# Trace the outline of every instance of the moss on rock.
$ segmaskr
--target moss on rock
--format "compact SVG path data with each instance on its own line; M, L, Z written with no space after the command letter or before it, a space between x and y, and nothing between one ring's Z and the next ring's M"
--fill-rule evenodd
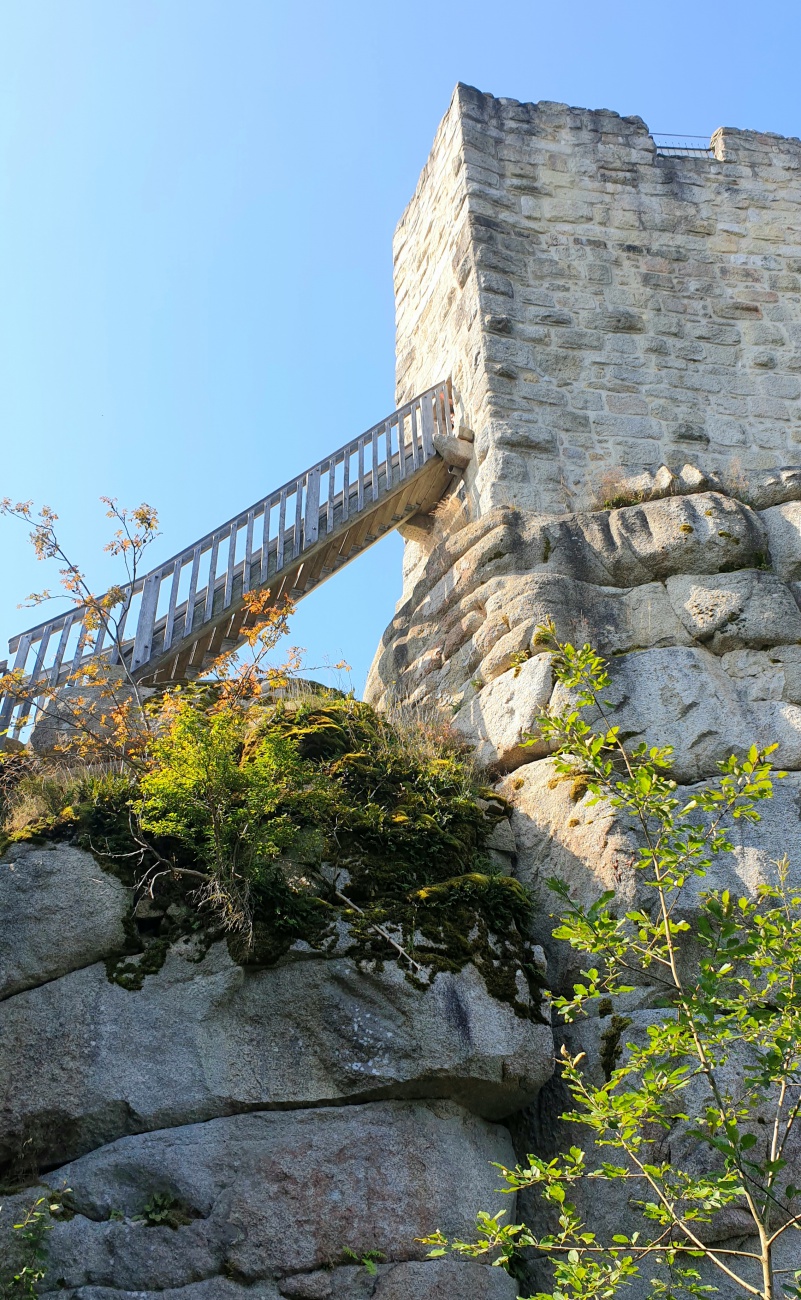
M251 772L263 779L265 752L273 766L269 792L251 822L254 841L266 847L253 855L245 882L252 924L247 928L230 928L196 878L197 871L212 874L214 865L202 860L204 832L189 810L171 820L169 835L140 830L148 825L147 784L128 776L75 775L62 808L5 833L9 838L67 839L93 852L101 866L135 887L149 867L149 889L126 922L126 951L108 956L108 978L133 991L161 968L170 944L191 936L199 961L213 941L226 935L231 958L246 966L273 966L300 940L320 952L342 951L343 927L350 939L345 951L360 963L401 962L411 980L426 983L440 971L456 972L473 961L493 995L510 1004L518 1014L537 1018L541 980L527 935L530 898L520 883L493 872L485 843L508 809L500 798L481 784L464 750L440 727L390 722L367 705L351 699L315 697L304 702L253 706L226 757L237 775L229 791L231 818L239 816L245 799L252 819ZM406 964L384 935L391 934L417 966Z

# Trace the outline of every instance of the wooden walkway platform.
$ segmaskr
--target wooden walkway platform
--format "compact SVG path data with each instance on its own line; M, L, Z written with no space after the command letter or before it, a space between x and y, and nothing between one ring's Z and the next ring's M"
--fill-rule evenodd
M238 643L245 613L245 593L269 587L271 600L300 599L409 516L431 510L447 488L451 471L434 447L434 440L452 436L450 384L445 382L425 392L364 433L137 580L127 591L121 654L131 675L145 686L184 681L199 677L217 653ZM113 663L120 660L117 646L104 645L102 632L90 638L84 625L85 609L73 608L18 635L9 642L10 659L0 670L22 670L29 686L41 681L51 686L68 681L93 656L104 655ZM18 734L28 722L32 706L30 699L22 704L9 694L0 698L0 733Z

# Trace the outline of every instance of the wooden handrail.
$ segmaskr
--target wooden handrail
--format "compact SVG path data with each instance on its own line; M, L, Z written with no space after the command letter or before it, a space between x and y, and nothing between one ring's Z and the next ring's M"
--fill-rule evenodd
M434 435L452 436L450 381L444 381L410 401L397 411L124 588L124 627L131 630L120 649L128 670L136 680L148 680L161 673L171 680L179 679L191 660L193 675L198 672L190 648L209 641L209 631L220 629L219 638L236 640L245 593L268 585L288 591L313 552L320 561L318 575L306 575L299 595L315 586L348 559L337 555L327 569L321 547L334 551L336 537L383 509L394 497L403 497L406 514L416 505L414 484L439 457L434 446ZM119 659L120 648L103 644L103 633L90 634L85 625L86 608L75 606L11 638L9 645L14 670L25 675L28 690L39 681L51 687L67 680L93 658L104 654L112 664ZM12 729L16 735L27 720L31 705L19 705L10 692L0 699L0 734ZM374 540L368 533L357 549Z

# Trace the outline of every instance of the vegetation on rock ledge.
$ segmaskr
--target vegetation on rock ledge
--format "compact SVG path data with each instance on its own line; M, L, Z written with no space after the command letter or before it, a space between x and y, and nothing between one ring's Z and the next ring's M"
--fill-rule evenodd
M253 699L246 708L235 707L213 687L173 693L167 705L160 703L160 729L142 770L113 772L38 763L27 754L1 754L5 786L5 840L67 839L94 852L103 865L137 889L138 904L128 926L129 952L109 958L109 976L131 989L161 966L170 942L193 935L199 960L213 940L226 936L232 957L243 965L271 965L301 939L322 954L346 954L365 961L399 960L411 979L426 982L439 970L457 971L472 960L493 992L524 1015L537 1015L539 979L525 934L530 901L519 883L493 869L484 843L507 808L491 790L483 788L469 760L440 724L419 719L388 721L364 703L330 693L277 703ZM386 936L392 936L409 959L401 958Z

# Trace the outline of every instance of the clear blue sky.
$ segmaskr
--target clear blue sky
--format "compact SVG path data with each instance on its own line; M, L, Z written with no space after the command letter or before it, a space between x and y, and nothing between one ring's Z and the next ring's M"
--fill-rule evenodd
M708 134L720 124L801 134L801 10L796 2L597 3L543 4L536 0L409 0L404 4L266 0L0 0L0 494L48 502L61 514L66 540L100 586L110 573L99 553L107 524L97 500L102 493L157 506L164 529L153 562L184 545L387 413L394 406L391 238L457 80L522 100L548 99L639 114L656 131ZM400 540L393 535L300 605L293 639L308 648L308 663L348 658L358 690L400 590ZM7 635L36 620L15 604L47 580L12 521L0 521L0 659Z

